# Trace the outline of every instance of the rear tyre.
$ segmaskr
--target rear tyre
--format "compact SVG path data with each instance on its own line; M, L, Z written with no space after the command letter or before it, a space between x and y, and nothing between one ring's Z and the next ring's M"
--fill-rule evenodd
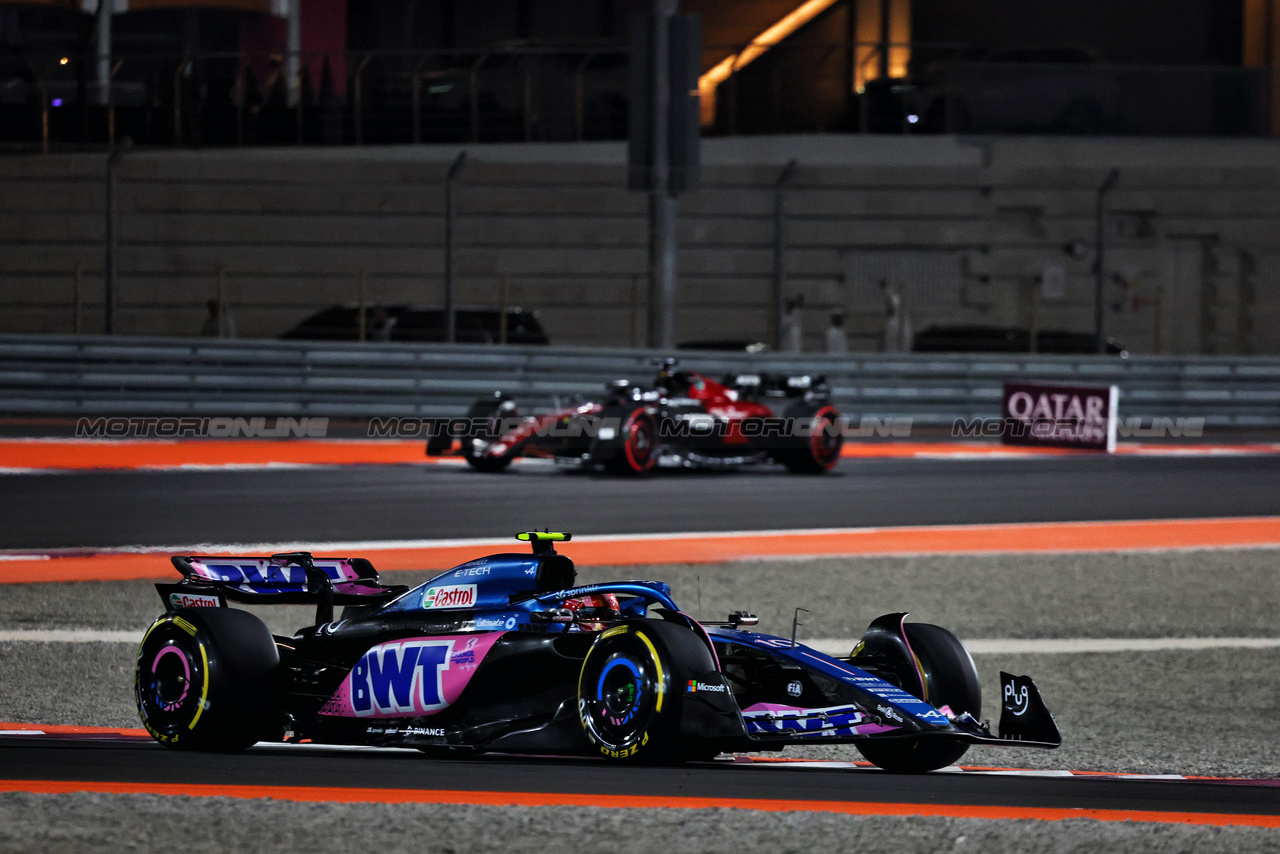
M937 709L947 705L956 716L966 712L979 719L981 714L981 692L977 669L972 659L959 640L949 631L936 625L908 622L904 627L908 641L924 675L926 690L923 699ZM925 738L911 740L880 741L872 740L856 742L857 748L865 758L884 770L899 773L917 773L935 770L954 764L967 752L969 744L940 738Z
M135 693L139 714L146 729L160 743L170 748L227 751L240 751L261 740L279 740L282 730L276 679L280 663L278 650L266 624L245 610L219 609L182 609L164 614L149 628L140 646L135 671Z
M704 645L686 628L657 621L638 621L605 631L589 650L582 667L578 688L579 719L594 750L611 761L635 764L673 764L714 754L707 745L682 739L679 733L685 699L682 690L692 671L705 672L714 668Z
M640 407L629 413L623 421L619 433L621 446L618 452L605 468L614 473L637 475L645 474L653 470L658 460L658 429L656 419L647 409Z
M793 446L781 449L775 453L775 458L794 473L821 474L831 470L838 463L843 443L843 436L840 429L839 413L833 406L824 405L817 407L793 407L787 415L794 419L811 419L808 437L797 437Z

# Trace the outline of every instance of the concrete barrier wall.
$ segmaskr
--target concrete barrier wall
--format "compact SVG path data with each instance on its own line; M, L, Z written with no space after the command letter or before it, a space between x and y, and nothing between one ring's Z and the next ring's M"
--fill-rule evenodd
M1280 151L1269 141L809 136L707 140L703 187L681 199L679 339L767 339L774 264L774 193L780 170L793 157L800 164L787 195L789 291L806 295L806 349L819 350L829 313L847 310L854 349L879 349L886 317L880 280L903 292L915 331L934 323L978 323L1087 331L1093 327L1094 193L1109 168L1117 167L1121 177L1108 202L1108 326L1134 353L1280 353ZM142 152L128 154L120 168L119 332L182 336L199 330L220 269L241 337L274 337L321 306L356 300L358 275L367 272L369 302L440 304L442 299L443 178L458 146ZM538 309L555 343L625 346L642 337L647 263L647 201L624 189L625 148L617 143L470 146L459 200L459 302L495 306L505 277L512 303ZM84 332L101 330L104 155L100 154L0 157L0 331L72 332L74 269L81 266Z

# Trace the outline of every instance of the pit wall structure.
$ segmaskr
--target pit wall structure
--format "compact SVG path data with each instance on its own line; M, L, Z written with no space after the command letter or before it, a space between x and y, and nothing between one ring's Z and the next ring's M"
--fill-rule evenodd
M1120 175L1105 204L1107 329L1135 354L1280 354L1280 146L1269 140L815 136L706 139L701 189L680 198L678 341L770 341L772 293L781 256L788 295L805 295L805 349L820 352L830 314L846 311L852 350L883 349L887 290L899 293L915 332L938 322L1092 331L1094 306L1095 214L1099 188L1113 167ZM241 337L275 337L321 307L364 297L367 303L443 304L445 173L461 150L469 155L458 185L456 288L460 306L497 306L501 301L537 310L553 343L616 347L645 343L649 205L644 195L626 191L623 142L390 147L132 151L118 165L119 232L117 333L140 335L194 335L220 285ZM98 153L0 156L0 332L101 332L106 154ZM778 181L791 160L798 164L784 185ZM786 240L777 240L780 209Z

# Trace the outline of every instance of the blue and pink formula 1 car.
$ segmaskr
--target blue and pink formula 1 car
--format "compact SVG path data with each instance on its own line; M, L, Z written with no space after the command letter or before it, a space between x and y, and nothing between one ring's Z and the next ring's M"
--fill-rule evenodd
M678 608L666 583L635 580L576 587L573 561L553 547L571 535L533 532L517 535L533 552L488 555L462 564L413 589L383 585L367 560L289 553L265 558L173 557L182 581L156 585L168 609L146 632L137 658L136 699L143 723L156 740L175 749L238 750L263 740L413 747L435 754L502 752L601 756L619 762L677 762L813 742L854 744L871 762L890 771L923 772L953 764L974 744L1054 748L1062 739L1030 678L1002 674L1003 706L997 735L982 720L977 669L958 639L940 626L906 622L902 613L880 616L847 658L831 657L788 639L751 632L756 618L738 611L723 622L701 623ZM316 604L315 622L289 637L273 636L257 616L227 604Z

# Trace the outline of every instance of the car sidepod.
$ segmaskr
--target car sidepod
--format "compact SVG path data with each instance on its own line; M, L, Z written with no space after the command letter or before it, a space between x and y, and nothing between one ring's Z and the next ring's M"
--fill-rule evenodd
M513 631L424 634L420 628L376 626L353 646L342 634L360 630L360 626L344 626L301 653L310 654L304 663L295 652L293 662L302 673L331 672L322 702L302 678L291 685L300 732L319 741L402 746L581 754L587 750L574 713L575 681L591 638L587 635L552 635ZM341 653L344 663L335 662L333 655Z

